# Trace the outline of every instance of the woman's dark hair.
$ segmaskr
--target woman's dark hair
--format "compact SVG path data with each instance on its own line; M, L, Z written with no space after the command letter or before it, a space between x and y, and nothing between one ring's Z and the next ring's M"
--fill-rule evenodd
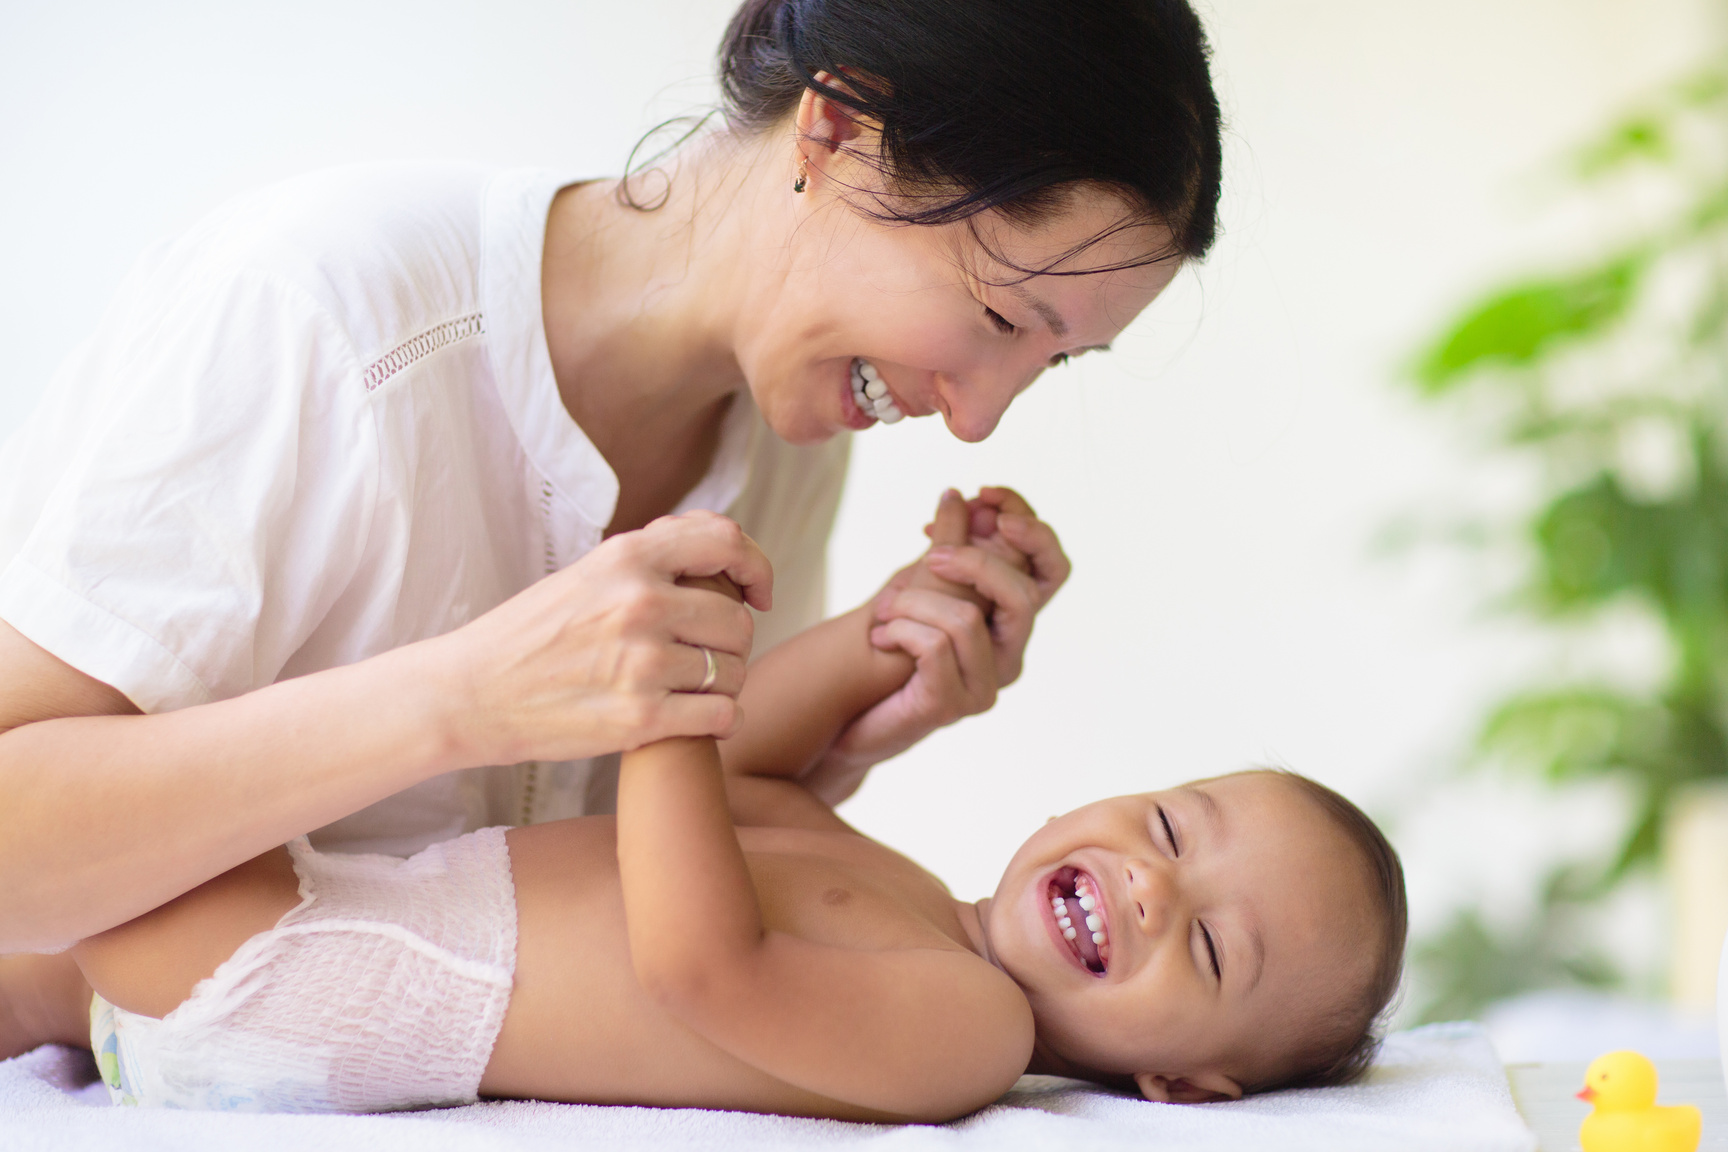
M995 208L1020 223L1037 223L1059 209L1077 184L1100 185L1121 195L1134 210L1134 223L1157 222L1172 233L1169 249L1132 263L1204 255L1214 241L1221 166L1220 115L1209 74L1209 49L1200 22L1185 0L745 0L728 29L720 50L720 77L728 120L738 131L760 132L790 117L806 88L826 97L845 112L880 127L880 154L869 158L883 169L894 195L880 201L882 218L910 224L949 224ZM817 82L817 73L844 78L844 85Z

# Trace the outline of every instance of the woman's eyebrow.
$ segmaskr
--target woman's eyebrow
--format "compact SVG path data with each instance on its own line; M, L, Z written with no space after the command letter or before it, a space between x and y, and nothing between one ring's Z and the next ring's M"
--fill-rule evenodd
M1064 320L1051 306L1034 295L1022 285L1014 284L1009 286L1011 293L1020 301L1039 315L1057 337L1068 335L1068 327Z
M1059 337L1066 336L1068 332L1067 324L1052 306L1034 295L1022 285L1012 284L1007 287L1015 297L1039 315L1046 323L1054 335ZM1075 356L1092 351L1110 351L1112 347L1108 344L1087 346L1073 351Z

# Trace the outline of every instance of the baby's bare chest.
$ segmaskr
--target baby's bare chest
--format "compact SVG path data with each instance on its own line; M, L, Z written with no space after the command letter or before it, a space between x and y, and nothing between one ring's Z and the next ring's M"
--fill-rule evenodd
M483 1088L489 1092L581 1101L829 1112L833 1109L731 1057L673 1019L643 992L636 979L609 823L574 822L560 837L539 829L520 829L510 834L519 923L517 981L511 1005ZM953 899L934 879L903 858L866 840L856 844L826 838L835 834L743 829L740 833L767 929L829 946L862 950L967 949Z
M864 857L838 856L810 852L757 850L747 856L766 927L817 943L841 947L882 950L927 947L965 947L965 940L947 893L930 878Z

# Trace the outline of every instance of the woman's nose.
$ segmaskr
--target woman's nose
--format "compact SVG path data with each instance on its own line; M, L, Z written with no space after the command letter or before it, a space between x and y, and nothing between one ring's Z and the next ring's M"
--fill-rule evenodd
M1174 879L1169 873L1169 869L1147 860L1131 859L1124 864L1126 885L1132 913L1141 932L1150 937L1161 935L1169 926L1177 896Z
M994 370L962 378L941 372L935 374L935 384L941 410L951 434L962 441L970 443L982 441L993 432L1013 400L1041 374L1041 368L1029 374L1006 365Z

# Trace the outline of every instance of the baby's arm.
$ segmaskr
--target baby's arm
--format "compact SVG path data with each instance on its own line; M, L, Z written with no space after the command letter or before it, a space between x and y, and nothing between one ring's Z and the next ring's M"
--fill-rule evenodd
M753 743L734 745L732 780L712 739L671 739L624 754L621 770L617 820L617 848L632 964L641 986L662 1008L717 1047L788 1084L896 1119L938 1121L964 1114L999 1096L1024 1069L1032 1044L1032 1019L1024 996L1009 978L966 950L929 947L876 950L826 945L765 928L756 891L730 812L740 783L803 789L787 778L812 761L851 717L906 680L912 661L870 647L868 616L831 621L789 643L789 655L770 667L787 679L753 717L763 734ZM845 828L820 802L804 794L836 826Z
M745 717L740 733L719 744L735 821L740 824L845 829L831 807L798 782L821 758L836 738L856 717L902 687L914 673L914 659L902 649L881 650L871 643L871 632L879 626L871 602L803 631L754 661L739 700ZM905 585L939 592L952 599L955 613L987 613L990 603L971 588L942 579L920 562L907 571ZM969 513L965 501L954 491L944 493L929 531L933 546L967 544Z

